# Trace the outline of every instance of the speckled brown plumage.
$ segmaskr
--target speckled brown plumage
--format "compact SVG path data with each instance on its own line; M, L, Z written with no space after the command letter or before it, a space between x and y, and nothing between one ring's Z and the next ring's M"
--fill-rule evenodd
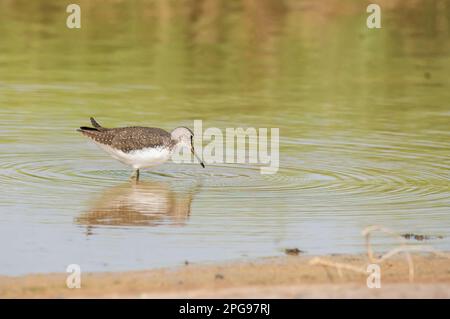
M80 127L79 131L96 142L122 151L126 153L146 148L167 147L172 147L173 145L170 133L160 128L142 127L134 127L114 128L110 129L102 127L91 117L91 122L94 127Z

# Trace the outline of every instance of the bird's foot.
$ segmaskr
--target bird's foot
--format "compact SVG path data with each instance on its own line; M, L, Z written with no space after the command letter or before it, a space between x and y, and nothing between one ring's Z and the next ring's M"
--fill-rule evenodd
M139 180L140 174L139 169L138 169L134 171L130 178L130 181L133 181L138 182Z

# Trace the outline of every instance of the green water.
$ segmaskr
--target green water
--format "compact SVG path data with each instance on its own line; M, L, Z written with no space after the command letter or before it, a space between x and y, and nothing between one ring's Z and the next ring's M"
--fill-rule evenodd
M364 252L363 228L377 223L399 232L444 236L427 243L439 249L450 250L450 77L450 5L447 1L392 2L383 9L383 29L370 30L365 27L365 1L220 1L160 1L80 1L83 27L79 30L66 29L64 1L0 1L0 232L0 274L64 271L68 264L78 263L84 271L109 271L180 265L185 261L204 262L282 255L284 248L298 247L310 254ZM194 119L203 120L203 127L259 127L280 128L280 169L276 175L263 175L251 164L212 164L203 169L198 165L168 163L143 173L141 185L129 184L130 169L111 159L74 130L88 123L91 115L107 126L145 125L168 129L183 125L192 127ZM386 249L397 243L385 237L378 244L378 249Z

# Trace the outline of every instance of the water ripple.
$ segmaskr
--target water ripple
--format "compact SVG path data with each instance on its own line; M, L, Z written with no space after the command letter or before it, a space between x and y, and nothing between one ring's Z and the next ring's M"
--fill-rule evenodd
M272 175L261 175L259 166L242 164L209 164L205 170L196 165L166 164L143 174L144 179L178 183L187 180L201 180L203 190L209 192L210 196L206 201L235 198L263 198L276 204L283 199L289 199L293 206L299 206L326 211L341 209L359 210L364 206L364 210L380 210L384 208L408 210L420 210L426 207L445 207L449 201L449 178L448 143L428 142L408 136L406 140L384 134L372 138L376 143L367 144L367 139L326 140L306 139L285 139L282 144L298 150L298 156L291 153L282 152L279 173ZM99 152L77 153L66 144L52 150L43 145L38 153L26 148L0 154L0 184L24 185L28 195L48 193L45 196L51 196L52 190L58 189L70 193L82 188L95 190L100 186L108 185L127 180L130 172L127 168L118 169L113 160L101 156ZM424 147L435 150L432 156L424 152ZM16 192L17 188L12 188L4 192ZM35 192L32 188L39 188L41 192Z

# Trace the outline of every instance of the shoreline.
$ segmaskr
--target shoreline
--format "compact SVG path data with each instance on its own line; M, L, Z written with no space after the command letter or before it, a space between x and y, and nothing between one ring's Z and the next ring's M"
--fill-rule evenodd
M0 276L0 298L450 298L450 262L448 258L427 254L412 254L414 269L414 282L409 282L409 266L404 256L398 255L380 264L381 276L381 288L368 289L366 280L370 274L365 272L368 264L367 255L289 256L257 259L252 261L218 263L214 264L188 264L184 266L137 271L89 273L81 274L81 289L69 289L66 285L67 273L33 274L21 276Z

